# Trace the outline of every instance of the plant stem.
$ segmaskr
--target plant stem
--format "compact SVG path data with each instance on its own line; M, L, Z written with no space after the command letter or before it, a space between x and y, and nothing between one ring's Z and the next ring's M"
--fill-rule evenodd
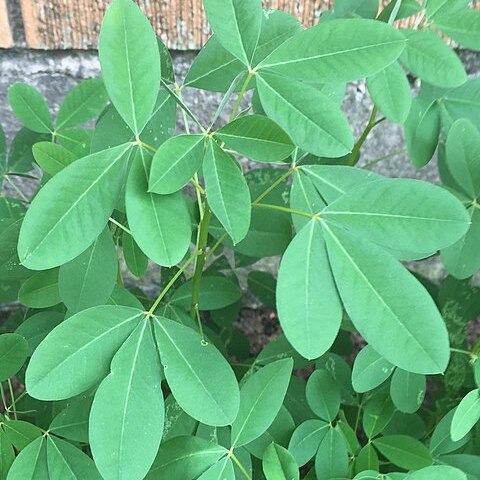
M301 216L306 217L311 219L316 218L318 218L318 214L313 214L311 213L298 210L291 209L287 207L277 206L279 205L269 204L255 203L251 205L253 206L251 207L261 208L265 208L284 212Z
M473 353L466 350L454 348L450 348L450 351L454 353L457 353L466 355L472 358L474 357L474 355Z
M206 250L208 239L208 232L212 215L212 213L208 205L207 199L205 202L205 212L199 226L199 232L197 242L197 247L198 255L196 259L194 274L192 282L192 297L191 302L190 315L193 320L197 320L198 304L202 274L206 259Z
M369 134L373 128L384 120L384 118L376 122L375 120L377 113L377 108L374 106L371 114L369 120L365 129L356 143L350 155L348 163L349 166L354 166L358 162L360 150Z
M242 87L240 91L229 119L230 122L234 120L237 114L243 98L245 93L246 93L248 86L251 80L255 75L255 71L250 71L246 78Z
M263 192L256 198L252 204L252 205L256 205L259 202L264 198L281 183L287 178L295 171L295 167L293 167L288 170L282 175Z
M8 414L9 410L9 409L7 406L4 390L2 384L0 384L0 396L2 400L2 402L4 406L5 414L6 418L10 418Z
M17 413L15 403L15 397L13 387L10 379L7 380L10 394L11 400L11 405L13 412L15 421L16 419L17 421Z
M130 230L114 219L115 218L110 217L109 220L112 223L118 227L125 232L132 236L133 236Z
M247 480L252 480L251 476L250 476L245 468L240 462L236 456L234 455L233 451L229 451L228 455L229 455Z
M378 158L369 162L362 167L362 168L367 169L381 162L382 161L386 160L395 156L406 152L406 149L402 149L393 152L384 156Z
M216 250L227 236L227 233L224 233L216 242L209 250L205 257L205 261L208 261L215 252Z
M138 144L143 148L148 151L154 154L158 151L154 148L154 147L143 142L139 140L138 139Z
M170 280L161 292L148 312L148 316L152 316L155 310L168 291L169 291L179 277L184 273L186 269L193 261L198 255L198 252L193 253L183 265Z

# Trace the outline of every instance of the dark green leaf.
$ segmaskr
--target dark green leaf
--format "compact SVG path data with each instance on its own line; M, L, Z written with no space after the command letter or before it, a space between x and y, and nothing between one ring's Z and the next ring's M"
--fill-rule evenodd
M429 451L424 445L414 438L404 435L389 435L373 440L373 445L390 461L395 465L407 469L420 469L432 464L433 460Z
M78 157L64 147L58 144L50 142L40 142L33 145L32 152L36 161L40 166L48 175L53 176L75 161Z
M0 336L0 382L7 380L19 371L27 359L28 345L25 339L21 335L14 333L5 333Z

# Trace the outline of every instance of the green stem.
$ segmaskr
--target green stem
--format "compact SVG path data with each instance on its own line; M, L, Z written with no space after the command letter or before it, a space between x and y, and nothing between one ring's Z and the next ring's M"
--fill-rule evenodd
M183 265L170 280L161 292L148 312L148 316L152 316L155 310L158 306L161 301L175 283L178 278L184 273L187 268L193 261L198 256L198 252L193 253Z
M227 233L224 233L209 250L205 257L205 261L208 261L214 254L216 250L225 239L227 237Z
M252 204L252 205L256 204L262 200L264 198L281 183L285 180L295 171L295 167L293 167L288 170L282 175L263 192L256 198Z
M313 219L314 218L318 218L318 214L313 214L308 212L297 210L292 209L287 207L277 206L279 205L269 204L255 203L251 205L253 206L251 207L261 208L265 208L284 212Z
M241 104L241 102L248 88L250 82L255 75L255 71L250 71L246 78L235 103L234 107L230 116L230 122L234 120L237 114Z
M236 456L234 455L233 451L229 451L229 455L247 480L252 480L251 476L250 476L245 468L240 462Z
M154 154L158 151L152 146L143 142L139 140L137 141L140 146L146 150Z
M204 214L199 226L199 232L197 242L197 247L198 255L196 259L194 274L192 282L192 297L191 302L190 315L193 320L197 320L198 304L203 269L206 259L206 250L208 239L208 232L212 215L212 213L208 205L207 199L205 201L205 209Z
M2 402L4 406L5 414L6 418L10 418L8 414L9 410L9 409L7 406L4 390L2 384L0 384L0 396L2 400Z
M368 122L366 127L359 139L354 146L349 158L348 165L353 167L358 162L360 150L369 134L373 128L384 120L384 118L376 122L375 120L377 113L377 108L374 106Z
M406 149L402 149L393 152L384 156L378 158L369 162L362 167L362 168L367 169L381 162L382 161L386 160L395 156L406 152Z
M125 232L132 236L133 236L130 230L114 219L115 218L110 217L109 220L112 223Z
M359 405L358 404L358 409L354 427L354 432L357 433L359 427L361 414L363 406L361 401Z
M454 348L450 348L450 351L454 353L457 353L466 355L472 358L476 355L466 350Z
M15 421L16 420L18 420L17 415L17 413L15 403L15 397L13 388L12 383L10 379L7 380L10 394L11 400L11 405L13 412Z

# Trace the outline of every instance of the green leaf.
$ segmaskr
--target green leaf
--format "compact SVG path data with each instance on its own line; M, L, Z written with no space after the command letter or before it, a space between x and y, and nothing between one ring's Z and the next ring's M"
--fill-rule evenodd
M333 343L339 330L342 317L342 309L331 272L324 240L319 222L313 219L301 230L290 244L283 257L279 268L277 286L277 307L280 322L285 335L294 348L303 356L308 359L317 358L326 352Z
M43 400L57 400L71 397L81 393L94 386L108 374L111 360L118 349L145 315L142 311L134 308L119 306L98 306L83 311L67 319L52 331L39 346L35 351L28 366L26 374L26 387L30 396ZM66 383L65 378L70 379Z
M467 233L454 244L446 248L441 251L441 258L445 267L450 274L460 279L464 279L473 275L480 267L480 253L477 247L480 236L480 211L478 207L474 206L467 210L471 217L471 224Z
M394 370L394 366L380 355L369 345L366 345L358 354L353 365L352 378L353 387L357 393L364 393L374 389L388 379Z
M224 447L217 445L213 442L199 437L185 436L181 436L172 439L162 444L151 470L145 480L155 480L162 478L176 480L194 480L205 471L226 455L227 451Z
M370 95L374 103L387 119L395 123L403 124L408 116L412 102L410 85L406 76L401 66L396 62L372 76L367 78L367 87Z
M77 257L60 267L58 280L60 297L70 312L75 312L106 303L115 286L118 268L118 262L116 248L110 231L107 227L89 248Z
M17 173L26 173L33 169L34 157L32 151L33 145L38 142L51 140L49 135L37 133L27 129L28 128L23 128L17 132L11 143L7 163L7 171Z
M457 468L457 476L452 478L456 479L458 478L460 480L473 479L478 476L480 467L479 459L478 455L468 454L455 454L451 455L442 455L442 461L447 465Z
M0 382L8 379L17 373L21 368L27 359L28 345L26 341L22 336L15 333L5 333L0 336Z
M58 279L59 273L59 269L52 269L50 270L40 271L31 276L22 286L19 291L19 299L21 303L32 308L46 308L61 303L61 299L59 291L59 283Z
M258 65L260 73L264 70L308 82L321 83L329 83L346 82L370 76L391 64L398 58L405 46L405 40L400 33L390 26L377 21L360 19L345 19L326 22L298 33L279 47Z
M273 443L265 450L262 463L266 480L299 480L300 476L298 466L294 458L290 452L281 446Z
M300 424L295 430L289 442L288 449L295 459L298 465L302 467L312 459L318 450L319 446L329 429L329 424L321 420L315 419L310 419Z
M8 473L8 480L43 479L50 479L47 463L47 442L46 438L42 436L34 441L21 451L19 455L15 459L11 468Z
M427 30L402 30L407 40L406 46L400 57L400 62L414 75L418 77L422 80L432 85L445 88L457 87L466 82L467 76L464 68L460 60L451 48L444 43L436 34Z
M190 244L191 234L191 220L186 201L180 191L170 195L159 195L148 192L148 176L152 159L152 155L142 149L138 149L128 177L126 189L126 211L130 229L136 242L144 253L157 264L170 267L179 263L186 253Z
M469 219L464 207L451 193L433 184L411 179L386 179L370 184L364 184L327 206L321 215L325 220L348 229L375 243L390 249L416 253L435 251L452 244L465 234L469 225Z
M6 436L19 452L25 448L36 439L43 436L41 429L32 423L20 420L12 420L2 424Z
M95 153L90 149L94 130L82 128L73 128L65 130L61 132L56 132L56 136L58 137L60 144L69 150L79 158L86 156L90 153Z
M6 138L4 130L1 124L0 125L0 171L6 171L7 163L7 155Z
M33 352L50 331L64 320L64 314L60 312L48 311L43 311L35 314L25 319L17 328L15 332L22 336L27 340L28 346L28 355L31 356Z
M414 413L419 409L423 402L426 392L426 376L413 373L400 369L396 369L393 375L390 386L390 393L393 403L399 411L406 413Z
M262 22L262 5L260 0L244 0L240 1L234 0L204 0L204 6L205 12L209 23L216 37L223 47L231 53L246 65L250 65L256 48L258 43Z
M241 298L242 294L240 288L235 284L223 276L215 276L207 275L202 278L200 288L198 305L200 310L218 310L235 303ZM180 286L175 292L172 297L172 303L182 307L187 310L191 307L191 302L193 286L193 281L189 280Z
M395 408L389 396L380 392L376 394L367 401L362 420L363 429L368 438L371 439L375 437L385 429L392 419L395 411Z
M348 477L348 450L343 435L338 431L332 427L330 427L321 443L316 456L315 463L315 471L317 476L317 480L328 480L334 478Z
M307 401L310 407L315 414L322 419L331 422L335 419L340 409L341 396L340 387L329 371L323 370L316 370L310 377L307 383L306 392Z
M48 435L46 442L47 442L47 455L48 473L49 477L37 477L40 478L61 478L67 480L73 480L82 479L101 480L101 477L92 459L88 456L80 449L65 441Z
M122 241L123 253L126 264L130 272L137 277L142 277L146 273L148 266L148 258L141 250L131 235L126 232L124 232L122 236Z
M373 440L373 445L390 461L395 465L407 469L419 469L433 464L433 459L427 448L417 440L411 437L404 435L389 435Z
M82 82L71 90L61 105L56 120L56 130L61 130L65 128L76 126L84 123L99 116L106 106L108 99L108 95L101 79L89 79Z
M408 480L430 480L433 478L438 478L444 480L467 480L465 473L458 469L450 466L444 465L437 466L431 466L412 472L408 476Z
M52 421L49 427L49 431L61 437L78 442L89 443L89 417L92 405L93 396L87 395L83 395L81 399L68 404Z
M233 463L231 459L227 456L226 456L213 465L198 478L198 480L235 480L235 472Z
M334 0L333 18L353 18L357 17L370 18L372 19L376 17L378 10L378 2L375 0Z
M413 165L420 168L427 164L431 159L437 147L440 129L440 110L437 102L426 101L425 99L418 97L412 101L411 108L405 124L405 140L409 157Z
M249 229L251 216L251 199L247 184L239 166L233 158L228 154L214 141L210 141L207 150L203 166L206 193L209 204L212 211L221 223L235 244L244 239Z
M15 459L15 452L13 447L9 439L2 429L0 432L0 479L5 480L10 469Z
M260 162L282 162L294 151L295 147L288 135L273 121L266 117L259 115L248 115L239 118L227 124L215 133L215 137L219 138L226 146L251 159Z
M281 407L289 384L293 363L292 359L283 359L269 364L247 378L240 391L240 408L237 416L232 424L232 446L239 447L256 439L267 430L275 419Z
M248 274L247 281L249 291L259 300L265 305L271 308L275 308L275 299L276 281L274 277L269 273L261 271L252 271Z
M426 9L426 18L429 20L435 20L436 15L440 16L447 15L454 13L457 13L464 10L467 6L470 0L427 0L425 5Z
M480 51L480 14L478 11L471 9L465 9L446 15L443 14L435 16L434 23L442 32L465 48Z
M372 470L377 471L380 469L378 456L376 452L371 443L367 443L360 451L355 461L355 472L361 472L367 470Z
M37 133L51 133L53 129L52 123L47 103L41 93L33 87L24 83L16 83L8 89L8 99L11 107L15 114L25 127Z
M164 430L162 439L163 443L173 438L186 435L192 435L197 428L198 422L183 411L172 395L170 394L165 401L165 419Z
M462 400L456 409L452 420L450 434L451 432L451 438L454 442L462 439L475 425L480 419L480 393L478 389L475 389L467 394Z
M118 479L127 477L131 479L143 479L148 472L157 454L163 432L164 416L164 404L161 386L162 377L159 359L149 320L145 320L134 331L114 356L111 365L111 372L100 385L95 395L90 416L89 427L90 444L95 462L104 479Z
M154 155L151 167L149 179L149 192L160 194L167 194L176 192L185 186L199 169L203 161L205 146L205 139L204 135L179 135L169 139L164 143L160 147Z
M354 142L350 128L346 118L337 105L319 90L307 84L291 79L287 81L276 75L262 73L257 76L257 86L262 105L268 116L278 123L299 147L319 156L338 157L345 155L352 150Z
M449 358L449 345L446 327L433 301L423 286L391 256L380 248L359 237L355 237L347 232L322 223L330 261L337 287L347 312L361 334L376 351L391 363L413 373L431 374L440 373L446 369Z
M151 115L156 102L161 79L160 56L156 37L151 25L138 6L132 0L115 0L108 9L103 20L99 38L99 56L103 80L113 104L127 124L136 135L140 134Z
M397 0L401 3L397 13L396 18L397 19L407 18L421 11L422 7L419 3L414 0ZM393 11L396 6L397 2L396 0L392 0L380 13L377 18L379 20L388 23L391 15Z
M476 198L480 193L480 134L477 128L467 119L461 119L454 122L448 132L446 147L446 165L453 178L469 196Z
M433 432L430 443L430 452L436 457L453 452L460 449L464 445L470 441L471 436L468 432L461 440L454 442L451 438L451 427L453 418L457 407L448 412L438 423Z
M32 152L35 160L47 174L53 176L75 161L77 158L74 154L61 145L50 142L40 142L33 145Z
M105 226L109 217L115 206L123 180L126 164L126 159L132 146L128 144L90 155L75 162L52 178L35 197L25 217L20 233L18 251L22 264L31 269L42 270L61 265L76 257L92 244ZM62 202L57 201L61 198Z
M239 394L237 382L234 373L225 359L213 345L207 342L197 333L192 329L176 322L162 317L156 317L154 326L166 380L177 402L187 414L207 425L222 426L230 424L237 414L239 406Z

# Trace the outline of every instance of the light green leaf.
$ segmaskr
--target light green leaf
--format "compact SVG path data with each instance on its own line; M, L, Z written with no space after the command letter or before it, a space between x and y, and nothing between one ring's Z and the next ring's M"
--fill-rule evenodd
M457 408L457 406L441 418L433 432L430 443L430 452L436 457L453 452L460 449L464 445L470 441L471 436L468 432L461 440L454 442L451 438L451 428L453 417Z
M59 274L59 268L41 271L36 273L28 279L23 284L19 291L19 299L21 303L32 308L46 308L61 303L61 299L59 291L59 282L58 278Z
M345 19L326 22L298 33L284 43L258 65L260 73L264 70L308 82L323 83L333 83L350 81L373 75L396 60L404 48L405 40L400 33L390 26L383 23L371 20L357 19Z
M15 459L15 452L13 446L4 431L0 429L0 477L2 480L6 480L9 471Z
M146 273L148 266L148 258L141 250L131 235L126 232L124 232L122 236L122 241L123 253L126 264L130 272L137 277L142 277Z
M395 465L408 470L419 469L433 464L433 459L427 448L419 441L411 437L404 435L389 435L373 440L373 445L390 461Z
M374 183L362 185L327 206L321 215L325 220L348 229L375 243L390 249L416 253L435 251L452 244L465 234L469 226L469 219L464 207L451 193L433 184L412 179L385 179Z
M41 93L33 87L24 83L16 83L8 89L8 99L11 107L15 114L25 127L37 133L51 133L53 129L52 123L47 103Z
M185 436L179 436L168 441L162 444L151 470L145 480L156 480L160 478L175 480L194 480L205 471L226 455L227 449L212 442L199 437Z
M419 409L423 402L426 392L426 376L413 373L400 369L396 369L393 375L390 386L390 393L393 403L399 411L406 413L414 413Z
M77 257L60 267L58 276L60 297L71 313L106 303L115 286L118 268L118 262L116 248L110 231L107 227L89 248Z
M211 209L223 226L236 245L246 236L250 225L251 213L251 199L247 184L239 166L231 156L222 150L215 140L209 143L204 161L203 168L207 198Z
M204 7L208 20L216 37L223 47L231 53L246 65L250 65L256 48L258 43L262 22L262 5L260 0L204 0Z
M81 397L80 399L67 404L67 405L52 421L49 427L49 431L61 437L78 442L87 443L89 442L89 417L93 400L93 396L86 394Z
M149 320L145 320L134 331L114 356L111 365L111 372L100 385L95 395L90 416L89 429L90 444L95 462L104 479L143 479L148 472L157 454L163 432L164 416L164 404L161 386L161 367Z
M414 75L418 77L422 80L432 85L445 88L457 87L466 82L467 76L464 68L460 60L451 48L444 43L435 33L427 30L402 30L407 40L406 46L400 57L400 62Z
M319 446L329 429L328 423L317 419L310 419L300 424L295 430L289 442L288 449L291 453L300 467L302 467L312 459L318 450Z
M144 253L152 260L162 266L173 266L180 262L188 250L191 238L191 223L190 216L186 202L180 191L170 195L159 195L148 192L148 176L153 155L143 149L139 149L136 155L128 177L126 189L126 211L130 229L136 242Z
M339 385L330 373L325 370L317 370L312 374L307 382L306 393L307 402L314 413L319 417L324 420L331 422L335 419L339 411L341 399L341 394Z
M40 428L33 424L22 420L12 420L2 424L5 434L19 452L25 448L37 438L43 436L42 431Z
M226 456L213 465L198 478L198 480L235 480L235 472L233 463L231 459L227 456Z
M21 335L14 333L5 333L0 336L0 382L8 379L18 372L26 361L28 352L28 345L25 339Z
M39 142L33 145L32 152L35 160L47 174L53 176L75 161L78 157L62 146L52 142Z
M450 466L444 465L437 466L431 466L412 472L408 476L408 480L431 480L432 478L436 478L444 480L467 480L465 473L458 469Z
M11 468L8 473L7 480L45 479L50 479L47 464L47 439L43 436L35 440L24 449L20 453L15 459Z
M400 264L380 248L359 237L355 237L347 232L322 223L330 261L337 287L347 312L361 334L374 349L391 363L413 373L431 374L440 373L446 369L450 355L447 331L444 322L433 301L423 286ZM430 335L433 330L436 334Z
M294 458L290 452L283 447L274 443L272 443L265 451L262 463L266 480L299 480L300 476L298 466Z
M380 355L369 345L366 345L358 354L353 365L352 378L353 387L357 393L364 393L374 389L388 379L395 367Z
M312 219L297 235L290 244L283 257L279 268L276 294L279 319L285 335L294 348L303 356L308 359L317 358L326 352L333 343L339 330L343 312L330 268L324 240L319 222Z
M451 13L447 15L442 14L435 16L434 23L442 32L465 48L480 51L480 13L473 9L468 8Z
M343 435L338 431L332 427L330 427L321 443L315 459L315 471L317 476L317 480L327 480L335 478L342 478L348 476L348 450Z
M479 390L475 389L467 394L462 400L456 409L452 420L450 434L451 432L451 438L454 442L462 439L475 425L480 419L480 397Z
M101 79L89 79L82 82L71 90L61 105L56 120L56 130L60 130L82 124L89 120L93 119L99 116L106 106L108 99L108 95Z
M176 192L185 186L199 169L203 161L205 146L205 137L202 135L179 135L169 139L164 143L160 147L154 155L151 167L149 179L149 192L160 194L167 194Z
M172 395L170 394L165 401L165 421L162 442L164 443L173 438L186 435L193 435L198 426L198 422L183 411Z
M447 15L454 13L457 13L464 10L467 6L470 0L427 0L425 5L426 9L426 18L429 20L435 20L436 15L440 16Z
M422 7L419 3L414 0L398 0L400 3L395 19L400 19L407 18L421 11ZM384 22L389 22L390 17L397 5L397 1L391 0L383 9L378 16L377 19Z
M446 147L446 165L453 178L469 196L476 198L480 193L480 134L477 128L467 119L461 119L454 122L448 132Z
M215 133L215 137L219 138L226 146L251 159L260 162L280 162L284 160L294 151L295 147L288 135L274 122L268 118L260 115L248 115L239 118L227 124Z
M115 206L121 188L126 167L126 160L131 148L130 144L126 144L96 153L75 162L52 178L35 197L25 217L20 233L18 251L22 264L31 269L43 270L63 264L79 255L95 240L105 226L109 217ZM57 201L61 198L62 202Z
M298 146L318 156L339 157L348 153L352 150L354 142L350 128L346 118L337 105L319 90L309 85L291 79L287 81L276 75L261 73L257 78L257 86L262 105L267 115L280 125Z
M369 399L368 400L365 406L362 422L363 429L369 439L373 438L383 431L392 419L395 411L395 408L389 396L379 392Z
M101 477L92 459L88 456L80 449L75 447L70 443L52 436L48 436L46 441L47 443L47 450L48 478L55 478L69 480L79 480L83 479L87 480L101 480Z
M239 406L239 392L235 375L226 360L214 346L206 341L192 329L176 322L162 317L156 317L155 322L155 331L166 380L177 402L187 414L207 425L222 426L230 424L237 414Z
M240 392L240 410L232 425L232 446L238 447L246 444L260 437L270 426L275 419L281 407L289 384L293 363L292 359L283 359L269 364L250 376L243 385Z
M156 37L151 25L138 6L131 0L115 0L105 14L100 32L99 43L99 56L103 80L113 104L127 124L136 135L140 134L151 115L156 102L161 78L160 56Z
M396 62L372 76L367 78L367 87L374 103L385 116L388 119L394 123L398 123L403 124L407 117L411 106L412 96L410 85L406 76L401 66Z
M83 311L67 319L52 331L39 346L35 351L28 366L26 374L26 387L30 396L43 400L57 400L71 397L81 393L95 385L105 377L109 371L111 358L144 316L142 311L134 308L119 306L98 306Z
M376 452L371 443L367 443L359 452L355 461L355 472L361 472L367 470L371 470L378 471L380 468L378 456ZM372 479L376 479L375 475Z

